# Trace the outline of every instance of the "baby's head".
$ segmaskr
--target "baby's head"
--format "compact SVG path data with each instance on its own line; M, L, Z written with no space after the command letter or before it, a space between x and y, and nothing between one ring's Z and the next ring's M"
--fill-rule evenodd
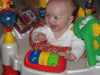
M51 28L53 32L66 31L67 30L69 26L72 22L74 18L74 13L76 10L76 4L75 0L49 0L49 2L47 4L46 9L46 13L45 20L47 25Z

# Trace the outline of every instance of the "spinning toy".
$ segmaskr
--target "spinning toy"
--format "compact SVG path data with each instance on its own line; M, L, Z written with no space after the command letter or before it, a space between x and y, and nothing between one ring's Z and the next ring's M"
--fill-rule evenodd
M28 51L25 57L25 63L24 61L25 65L26 66L30 68L43 71L50 72L54 72L58 73L59 72L63 72L66 68L66 59L62 56L57 55L59 54L48 52L46 52L38 50L32 50Z
M13 4L12 1L6 0L0 0L0 13L1 15L2 11L7 10L13 11L12 10L9 6L11 4Z

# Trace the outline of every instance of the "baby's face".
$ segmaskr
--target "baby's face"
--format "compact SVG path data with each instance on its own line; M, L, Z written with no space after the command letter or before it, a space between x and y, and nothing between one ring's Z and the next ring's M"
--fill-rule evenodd
M57 2L58 1L55 1L51 2L47 5L46 10L46 14L45 18L46 24L50 27L53 32L66 31L67 30L69 26L72 21L70 21L74 19L73 18L71 10L72 10L70 6L67 5L67 7L65 4Z

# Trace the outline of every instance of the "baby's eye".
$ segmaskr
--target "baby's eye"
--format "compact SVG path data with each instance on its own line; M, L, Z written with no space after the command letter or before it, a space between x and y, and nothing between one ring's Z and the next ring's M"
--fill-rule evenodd
M55 17L55 19L58 19L58 17Z
M45 16L50 17L48 14Z

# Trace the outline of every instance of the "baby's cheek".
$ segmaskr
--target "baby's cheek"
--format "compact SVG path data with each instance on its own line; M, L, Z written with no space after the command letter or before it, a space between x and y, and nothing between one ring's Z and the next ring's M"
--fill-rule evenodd
M64 26L63 26L59 25L58 28L60 30L62 30L66 27Z

